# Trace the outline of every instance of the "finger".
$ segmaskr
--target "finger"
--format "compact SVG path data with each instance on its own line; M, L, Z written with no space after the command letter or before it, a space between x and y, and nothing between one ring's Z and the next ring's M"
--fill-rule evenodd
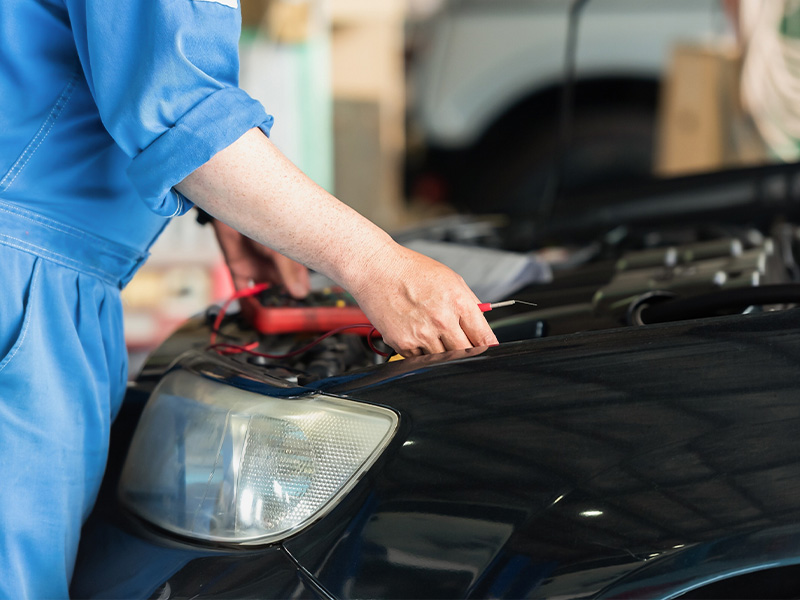
M440 338L435 338L428 341L423 345L421 347L423 354L431 354L440 353L446 351L445 345Z
M400 334L402 335L396 339L384 336L384 342L390 346L399 354L406 358L409 358L444 351L444 347L438 337L428 337L412 334L407 331Z
M253 286L254 280L250 277L246 275L234 274L232 272L232 277L235 290L244 290L249 288Z
M468 338L473 346L481 346L498 345L498 341L495 335L482 312L476 306L475 309L462 314L460 321L462 330Z
M282 255L276 253L274 260L280 279L287 290L293 297L300 299L306 297L310 290L310 277L306 267Z
M473 344L459 325L457 328L442 332L440 338L445 350L459 350L473 347Z
M391 344L389 344L396 352L405 358L410 358L423 355L424 353L422 349L418 347L405 349L396 347Z
M460 287L465 297L469 297L473 300L475 304L479 304L480 301L471 288L470 288L462 277L456 273L453 274L458 278L460 283Z

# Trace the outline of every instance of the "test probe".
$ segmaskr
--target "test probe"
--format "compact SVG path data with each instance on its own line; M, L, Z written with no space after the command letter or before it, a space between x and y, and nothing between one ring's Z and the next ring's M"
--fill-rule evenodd
M527 305L532 306L537 306L537 304L525 301L519 300L509 300L505 301L491 303L487 302L483 303L479 303L479 307L482 312L487 312L497 308L507 307L518 303Z

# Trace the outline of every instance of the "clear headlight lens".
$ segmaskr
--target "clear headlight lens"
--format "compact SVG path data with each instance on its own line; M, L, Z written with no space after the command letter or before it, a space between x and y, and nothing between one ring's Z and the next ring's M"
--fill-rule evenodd
M120 480L120 495L123 503L140 516L169 531L203 540L242 543L269 543L292 534L327 512L384 450L397 426L397 415L387 409L320 395L289 399L274 398L239 389L178 370L166 376L153 393L137 427Z

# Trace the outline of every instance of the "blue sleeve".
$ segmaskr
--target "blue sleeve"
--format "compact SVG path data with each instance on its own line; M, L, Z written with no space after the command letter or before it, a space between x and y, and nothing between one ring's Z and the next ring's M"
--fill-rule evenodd
M273 120L260 104L238 88L238 46L241 22L238 0L65 0L68 10L80 61L104 125L117 144L132 160L127 173L145 203L156 213L166 216L183 214L192 204L172 187L254 126L268 134Z

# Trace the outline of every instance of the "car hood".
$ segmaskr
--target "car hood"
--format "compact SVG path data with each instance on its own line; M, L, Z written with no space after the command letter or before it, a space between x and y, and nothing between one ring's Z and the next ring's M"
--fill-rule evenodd
M800 562L797 499L800 488L800 410L797 391L800 374L800 333L797 310L623 330L588 333L400 362L318 383L320 390L390 407L401 414L401 430L386 455L347 502L284 546L336 597L450 597L459 596L536 597L633 594L666 597L743 570Z

